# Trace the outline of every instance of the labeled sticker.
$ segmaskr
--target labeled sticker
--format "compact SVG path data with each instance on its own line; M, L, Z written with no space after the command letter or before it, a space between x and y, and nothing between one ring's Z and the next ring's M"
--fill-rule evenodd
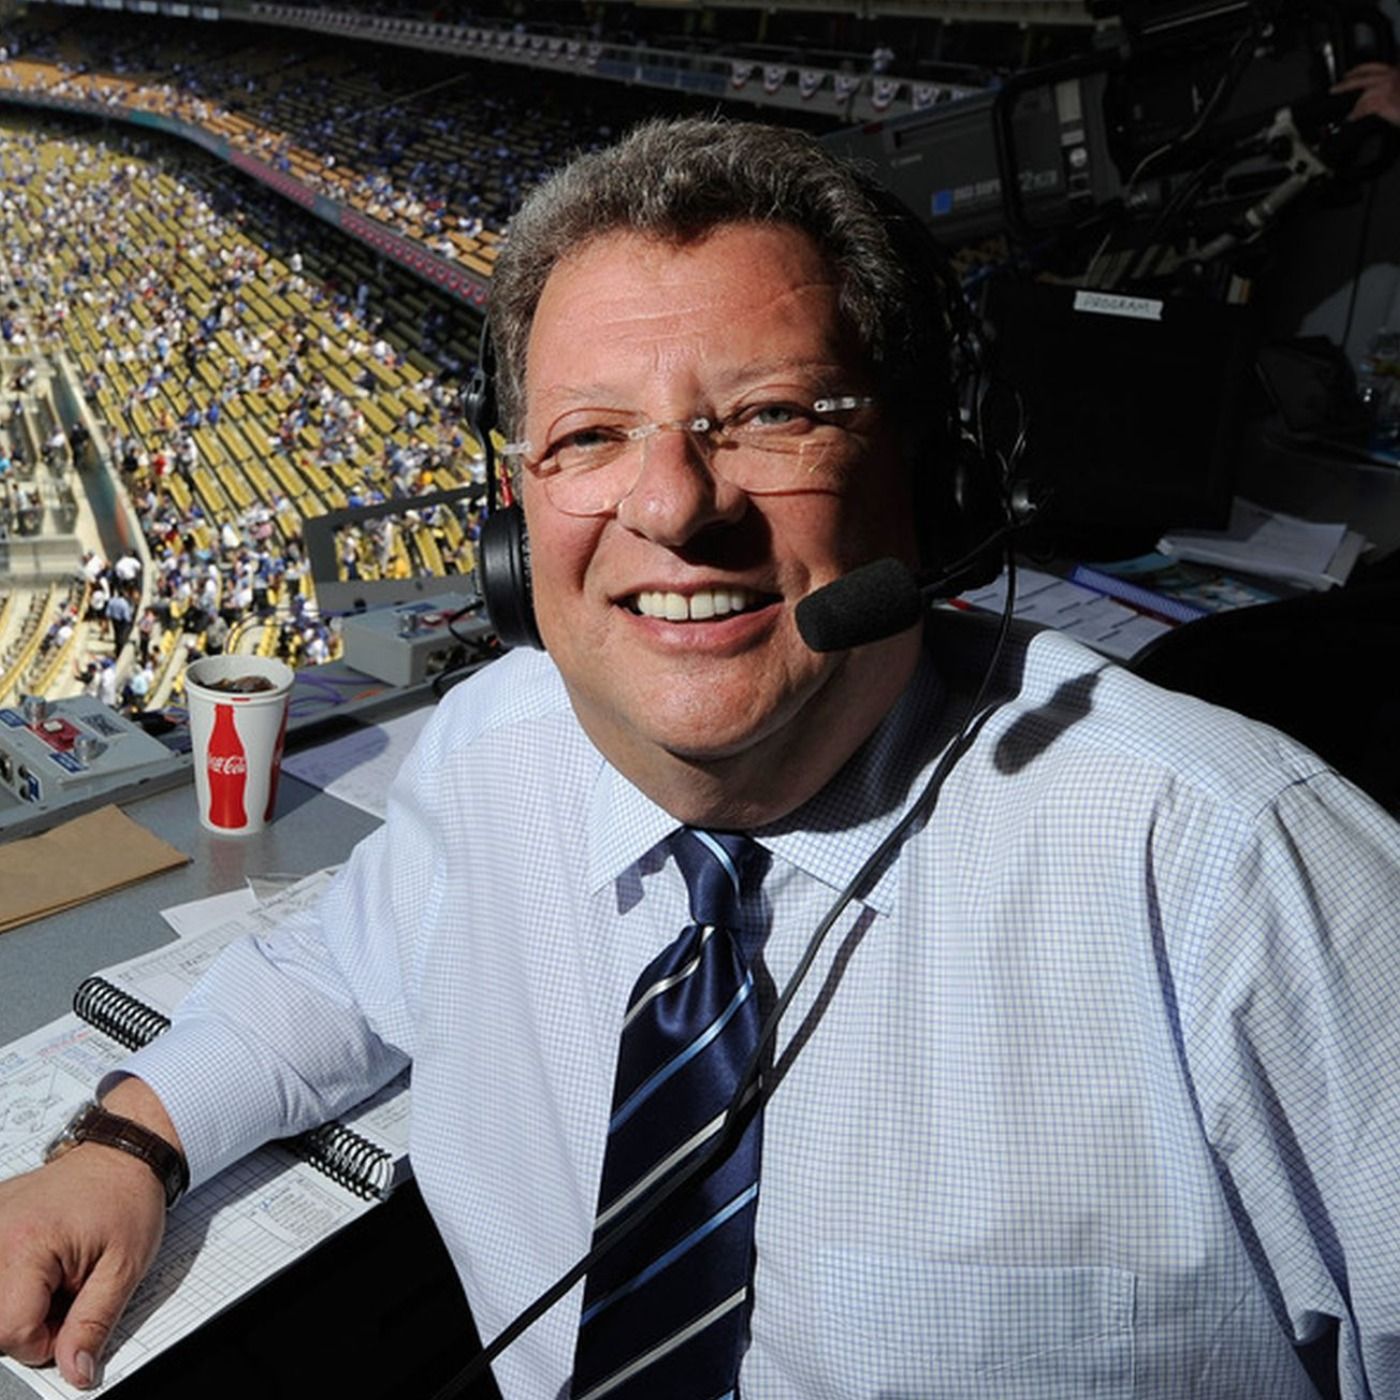
M1161 300L1149 298L1125 296L1081 289L1076 292L1073 308L1077 311L1155 321L1161 321L1164 304Z

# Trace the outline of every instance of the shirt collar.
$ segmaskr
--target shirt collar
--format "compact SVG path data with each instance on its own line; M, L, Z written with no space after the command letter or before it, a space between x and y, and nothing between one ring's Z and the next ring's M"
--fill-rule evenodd
M675 818L648 798L609 763L600 762L590 807L588 839L588 889L593 894L616 878L680 826Z
M846 885L915 800L922 786L918 775L947 740L938 721L944 691L929 656L922 653L912 680L880 725L825 788L784 820L751 833L762 846L838 893ZM588 836L588 884L592 894L614 880L681 825L608 763L601 762L592 797ZM881 914L889 914L895 893L892 862L862 900Z
M943 693L941 681L927 654L923 652L909 685L872 735L822 790L785 819L752 834L777 856L827 885L835 895L844 889L917 798L923 786L919 773L948 739L938 722ZM894 862L889 862L873 886L861 896L862 902L882 915L891 913L895 889Z

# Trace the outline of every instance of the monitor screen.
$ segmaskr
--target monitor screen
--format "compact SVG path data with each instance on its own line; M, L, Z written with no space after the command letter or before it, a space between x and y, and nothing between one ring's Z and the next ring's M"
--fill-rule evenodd
M1021 468L1045 503L1033 532L1046 547L1088 558L1150 550L1160 532L1175 526L1224 526L1227 522L1253 361L1251 319L1245 307L1206 302L1123 295L1028 281L997 280L988 291L987 310L991 380L1004 397L1008 386L1018 394L1028 436Z

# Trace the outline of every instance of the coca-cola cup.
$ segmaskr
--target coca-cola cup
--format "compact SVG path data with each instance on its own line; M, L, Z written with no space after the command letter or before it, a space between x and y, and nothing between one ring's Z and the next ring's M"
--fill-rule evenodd
M275 802L294 671L276 659L234 654L202 658L186 668L185 681L199 817L206 829L222 835L246 835L260 831L271 819Z

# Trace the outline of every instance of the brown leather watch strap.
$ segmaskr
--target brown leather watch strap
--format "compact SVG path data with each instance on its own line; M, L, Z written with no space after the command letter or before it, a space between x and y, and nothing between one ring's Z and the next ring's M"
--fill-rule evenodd
M182 1154L171 1144L154 1132L133 1121L110 1112L94 1101L84 1105L47 1149L44 1160L50 1161L80 1143L90 1142L118 1149L146 1163L156 1175L164 1190L167 1209L173 1206L187 1189L189 1182L188 1166Z

